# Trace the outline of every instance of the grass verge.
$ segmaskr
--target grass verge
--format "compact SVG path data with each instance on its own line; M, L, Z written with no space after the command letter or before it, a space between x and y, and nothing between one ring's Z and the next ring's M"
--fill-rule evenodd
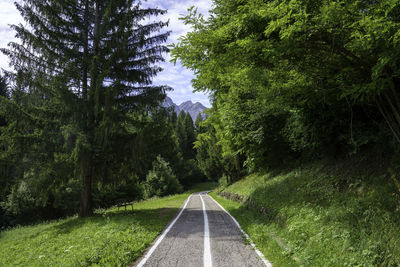
M216 190L211 194L235 217L257 246L272 263L277 266L400 266L400 198L390 178L385 175L369 174L361 172L357 174L349 174L345 177L339 176L334 172L328 173L321 171L321 165L316 164L303 168L280 174L253 174L221 191L243 195L247 201L241 204L226 199L216 195ZM252 209L247 211L248 198L252 199ZM259 214L260 206L267 210L267 214Z
M212 183L197 185L185 193L167 197L151 199L134 204L134 212L130 206L126 211L114 209L96 211L95 216L81 220L75 216L70 218L7 230L0 233L0 266L125 266L139 258L172 218L184 201L192 192L210 190L216 185Z
M278 244L271 236L267 234L268 228L263 220L255 213L244 208L241 204L224 198L219 196L214 192L209 194L222 205L239 223L242 229L249 235L252 240L256 245L257 249L261 251L268 260L275 266L298 266L295 260L289 256L287 251L281 248Z

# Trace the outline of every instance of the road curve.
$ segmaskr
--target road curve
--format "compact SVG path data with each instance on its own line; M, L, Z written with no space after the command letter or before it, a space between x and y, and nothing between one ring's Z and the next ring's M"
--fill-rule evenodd
M261 259L253 248L245 243L243 235L231 216L225 211L209 196L205 193L197 193L190 196L186 201L180 212L159 237L153 245L147 252L144 257L137 262L137 267L174 267L178 266L187 267L195 267L199 266L210 267L245 267L272 266L266 261Z

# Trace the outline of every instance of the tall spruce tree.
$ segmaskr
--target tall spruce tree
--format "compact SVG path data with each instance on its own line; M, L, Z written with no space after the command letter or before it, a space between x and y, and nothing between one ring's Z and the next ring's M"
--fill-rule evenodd
M184 154L184 158L185 157L189 159L194 159L195 157L194 144L195 140L195 136L194 123L190 114L188 113L186 113L183 123L184 125L186 136L186 146Z
M6 78L0 75L0 97L3 97L8 99L9 96L8 91L7 85ZM6 122L4 117L2 116L0 116L0 127L2 127L6 125Z
M5 159L0 158L0 201L4 201L5 194L7 191L7 180L9 171L9 167ZM0 75L0 98L4 98L8 99L8 92L7 83L5 77L4 77ZM6 127L7 123L5 119L5 117L0 115L0 135L2 132L4 127ZM0 151L4 150L1 140L0 143Z
M156 63L163 60L162 54L168 50L163 44L170 33L161 31L168 23L158 21L146 22L148 17L163 14L167 11L152 8L142 9L139 4L132 0L110 0L106 1L94 0L27 0L20 4L15 4L29 27L18 25L12 26L21 42L11 42L8 49L1 49L10 59L10 64L15 68L14 83L25 92L36 92L42 102L49 102L53 108L62 114L65 119L61 121L59 117L45 118L60 121L62 131L78 176L82 183L82 189L79 215L83 217L90 216L93 210L92 197L92 184L108 170L105 164L116 155L120 155L121 141L129 139L128 124L133 120L132 111L143 110L160 101L169 87L152 85L152 78L162 69ZM47 116L43 112L31 116Z

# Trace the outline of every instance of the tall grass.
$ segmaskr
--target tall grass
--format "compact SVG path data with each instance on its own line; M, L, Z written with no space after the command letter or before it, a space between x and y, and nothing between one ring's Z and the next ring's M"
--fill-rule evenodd
M260 207L267 208L272 216L261 215L255 212L246 210L246 204L240 204L218 198L239 221L255 240L256 245L260 246L265 254L278 266L302 265L307 266L400 266L400 197L389 177L383 173L368 173L361 171L356 173L328 172L319 163L307 167L276 175L270 173L264 174L254 174L224 189L228 192L237 193L250 198ZM280 248L278 253L272 253L268 251L274 243Z

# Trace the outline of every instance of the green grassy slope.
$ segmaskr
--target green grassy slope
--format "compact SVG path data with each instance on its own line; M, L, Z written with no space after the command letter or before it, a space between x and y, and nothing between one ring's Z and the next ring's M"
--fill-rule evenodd
M112 209L97 211L94 217L83 219L73 217L56 221L43 223L32 226L22 227L0 232L0 266L126 266L140 257L145 250L169 222L191 192L208 190L213 188L213 184L202 184L195 187L189 192L182 194L161 198L152 199L134 204L134 213L129 206L127 211Z
M239 204L216 195L217 190L212 194L236 218L267 258L276 266L400 266L400 198L393 185L392 180L384 175L372 174L366 174L362 170L357 173L337 174L342 172L339 165L339 171L331 171L322 170L321 165L314 165L282 174L253 174L222 190L238 194L253 199L253 207L249 212L246 208L246 203ZM261 207L267 210L266 214L261 215L259 211Z

